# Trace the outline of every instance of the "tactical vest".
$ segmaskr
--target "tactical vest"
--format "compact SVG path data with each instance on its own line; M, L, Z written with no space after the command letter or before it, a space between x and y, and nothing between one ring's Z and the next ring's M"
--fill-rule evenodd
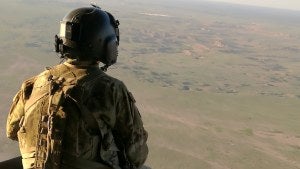
M102 75L96 72L88 76L82 75L83 78L79 77L75 78L65 78L64 75L60 75L60 71L49 69L36 78L31 79L25 83L24 93L30 97L24 99L26 99L24 110L25 108L25 115L20 122L20 129L18 132L18 138L20 149L22 156L23 169L57 169L61 168L62 150L63 137L64 135L66 124L66 117L69 115L64 111L63 104L68 100L74 99L69 95L74 87L83 87L89 84L93 80ZM104 138L112 142L113 140L111 132L103 122L100 122L102 127L100 129L102 138L110 136L108 138ZM101 151L101 156L105 157L106 155L104 150L104 155ZM82 109L79 111L86 111L79 105ZM75 104L77 100L73 100Z
M51 74L51 70L50 69L33 81L28 81L24 92L27 93L31 92L30 96L25 104L25 115L20 122L20 129L18 132L18 136L19 144L22 156L23 168L28 169L34 168L39 169L50 168L55 169L59 167L61 156L61 149L64 130L66 118L66 114L63 110L61 106L76 83L76 81L67 81L62 77L57 77Z

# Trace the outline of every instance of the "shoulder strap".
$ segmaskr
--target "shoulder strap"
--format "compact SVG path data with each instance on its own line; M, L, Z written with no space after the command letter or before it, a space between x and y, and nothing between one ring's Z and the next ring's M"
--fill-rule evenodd
M97 79L102 77L106 75L104 72L99 69L90 69L89 72L89 74L88 74L84 77L80 79L77 81L77 85L80 86L84 87L85 85L94 81Z
M100 152L100 156L102 160L103 160L109 165L113 168L119 169L118 163L118 157L117 153L119 150L115 142L114 135L113 137L112 131L108 124L103 120L100 118L98 112L90 112L85 106L79 105L80 109L82 112L83 118L88 120L89 119L93 121L93 123L97 122L96 123L99 129L101 138ZM79 81L78 85L82 87L83 89L84 90L89 87L89 85L100 78L106 75L103 71L99 72L96 71L81 81Z
M96 80L106 75L101 71L95 70L91 72L86 76L78 80L76 84L77 89L81 90L81 92L79 92L80 96L79 97L83 98L82 96L84 95L89 85L95 81ZM90 126L98 125L96 120L94 116L87 108L87 107L77 100L71 97L70 97L80 110L80 114L84 121ZM101 131L96 131L96 133L100 132ZM83 101L82 99L81 101Z

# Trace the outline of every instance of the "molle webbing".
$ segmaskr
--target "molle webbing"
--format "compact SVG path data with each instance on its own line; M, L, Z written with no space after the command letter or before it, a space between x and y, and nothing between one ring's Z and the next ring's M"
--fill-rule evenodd
M65 93L71 88L71 85L67 85L67 90L63 85L64 79L60 78L56 80L50 74L49 81L49 101L48 106L47 115L41 116L41 118L38 129L39 132L37 142L36 149L35 167L37 168L48 169L50 164L52 169L58 169L60 164L61 155L61 151L62 141L65 124L66 117L65 113L61 109L61 105L64 101L65 97ZM51 160L51 164L49 163Z

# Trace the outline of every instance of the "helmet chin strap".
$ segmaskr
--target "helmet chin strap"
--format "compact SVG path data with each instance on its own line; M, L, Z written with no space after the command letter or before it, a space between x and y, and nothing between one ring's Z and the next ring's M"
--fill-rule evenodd
M106 72L109 66L110 65L105 64L105 65L101 67L101 70L105 72Z

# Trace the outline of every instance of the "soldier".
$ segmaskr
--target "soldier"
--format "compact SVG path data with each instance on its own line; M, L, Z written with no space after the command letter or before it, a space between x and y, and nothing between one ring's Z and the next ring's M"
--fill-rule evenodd
M107 68L116 62L118 53L117 48L119 44L119 22L108 12L102 10L97 6L74 9L64 17L60 24L60 32L55 37L55 49L66 62L47 69L44 72L25 81L13 100L7 121L7 137L13 140L18 140L24 169L139 169L143 164L148 156L147 133L144 129L140 114L135 104L135 99L122 82L104 73ZM99 62L104 63L103 67L99 69Z

